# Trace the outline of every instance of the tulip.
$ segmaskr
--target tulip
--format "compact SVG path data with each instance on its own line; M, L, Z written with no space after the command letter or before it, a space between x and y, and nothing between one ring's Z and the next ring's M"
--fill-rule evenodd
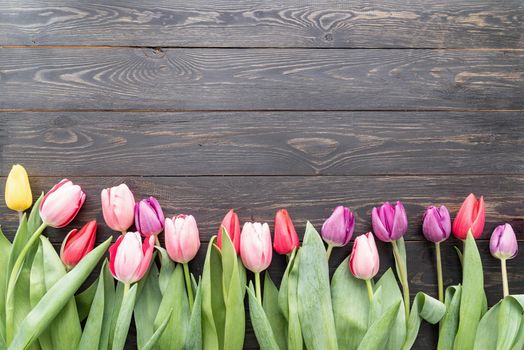
M353 234L355 223L355 217L348 207L341 206L337 206L334 210L332 214L324 223L321 230L321 235L328 245L327 256L329 258L333 247L341 247L348 244Z
M462 240L466 239L468 231L471 229L473 237L477 239L481 236L484 228L485 220L485 206L483 196L478 200L472 192L464 201L453 222L452 231L454 236Z
M22 165L17 164L12 167L6 180L5 195L5 199L7 207L12 210L17 211L22 215L22 212L32 206L32 195L27 172Z
M224 228L227 232L232 242L234 247L237 254L239 254L240 250L240 224L238 216L232 208L225 216L222 221L218 231L217 241L217 245L220 250L222 247L222 231Z
M378 272L379 268L379 257L378 252L373 235L370 231L364 235L358 236L355 240L349 262L349 265L351 272L356 278L365 280L368 290L368 296L371 302L373 295L371 280Z
M164 215L159 203L154 197L150 197L142 200L140 202L135 204L135 225L137 230L145 237L154 236L158 235L162 231L164 227Z
M509 288L507 275L506 262L507 259L511 259L515 257L518 251L518 245L516 236L511 225L509 224L504 224L496 227L490 239L490 251L493 256L501 260L501 265L503 288L503 294L505 298L509 293Z
M77 265L94 247L96 237L97 225L96 220L92 220L82 227L80 230L74 229L69 232L62 243L60 253L60 257L65 266L70 269Z
M102 190L101 197L103 216L107 225L113 230L125 233L129 227L134 223L134 214L135 200L133 194L125 183L120 185Z
M110 262L109 266L113 277L128 286L133 283L139 281L145 274L151 262L155 240L154 236L145 237L143 244L139 232L128 232L124 235L120 235L115 243L109 248Z
M80 186L73 184L69 179L63 179L57 184L44 196L39 209L41 218L44 224L55 228L60 228L69 224L77 214L85 201L85 195Z
M257 222L253 223L248 222L244 224L240 239L240 255L244 266L255 274L256 296L260 303L262 303L260 287L260 273L270 265L272 257L272 250L270 229L267 223L262 224Z
M276 252L282 255L286 254L290 254L293 250L299 248L299 239L292 221L287 210L286 209L282 209L276 212L275 220L274 239L273 246Z

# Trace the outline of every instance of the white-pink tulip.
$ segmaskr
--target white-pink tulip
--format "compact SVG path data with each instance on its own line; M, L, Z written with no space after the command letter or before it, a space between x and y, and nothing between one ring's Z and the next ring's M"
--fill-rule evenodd
M43 223L54 228L60 228L69 224L74 218L84 203L86 195L85 194L78 185L74 185L69 179L63 179L50 190L44 197L40 204L39 210Z
M155 241L155 236L146 237L143 244L139 232L128 232L124 235L120 235L115 243L109 248L110 260L110 270L114 278L126 284L130 284L136 282L142 278L146 272L150 264L152 257Z
M264 270L270 265L272 258L272 250L271 235L269 227L267 223L262 224L257 222L256 223L246 222L243 227L240 238L240 253L243 264L246 268L255 273L259 273Z
M172 218L166 218L164 227L165 241L167 251L171 259L179 263L186 263L192 260L197 253L200 246L199 232L195 218L191 215L186 215L182 214Z
M364 235L361 235L356 238L354 243L352 252L349 263L350 270L355 277L364 280L370 280L378 273L379 267L379 257L378 252L373 235L370 231Z
M134 214L135 200L133 194L125 183L120 185L102 190L101 197L103 216L106 223L113 230L120 232L125 232L134 223Z

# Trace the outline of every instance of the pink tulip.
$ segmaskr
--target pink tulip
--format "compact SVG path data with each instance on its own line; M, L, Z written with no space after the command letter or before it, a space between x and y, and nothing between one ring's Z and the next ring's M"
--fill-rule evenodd
M54 228L60 228L69 224L77 214L85 201L85 194L78 185L74 185L69 179L63 179L50 190L44 197L40 205L39 210L43 223Z
M136 229L144 236L146 237L159 234L163 229L165 218L161 207L155 197L151 197L142 200L135 205L135 217L134 215Z
M109 248L110 262L110 270L114 278L126 284L130 284L139 281L145 274L151 262L155 240L154 236L145 237L143 245L139 232L128 232L124 235L120 235L115 243Z
M240 224L238 216L232 208L225 216L222 221L218 231L217 240L217 245L221 250L222 246L222 232L223 228L225 228L232 242L234 247L237 254L239 254L240 248Z
M191 215L187 215L181 214L171 219L166 217L164 229L166 249L171 259L179 263L186 263L192 260L197 253L200 246L199 232L195 218Z
M490 241L490 251L493 257L500 259L510 259L514 258L517 254L518 250L518 243L513 229L510 224L504 224L496 227L493 232Z
M378 273L379 267L379 257L378 252L373 235L370 231L364 235L361 235L356 238L354 243L352 252L349 263L350 269L353 275L357 278L365 280L370 280Z
M270 265L272 257L272 249L270 229L267 223L262 224L258 222L254 223L246 222L243 227L240 238L240 253L243 264L246 268L255 273L259 273L264 270Z
M102 190L101 197L102 207L104 219L107 225L113 230L121 232L126 232L129 227L134 223L134 212L135 202L133 194L125 183L120 185Z
M60 257L63 263L70 269L78 264L81 260L84 257L94 248L96 236L97 226L96 220L92 220L83 226L80 230L74 229L69 232L63 241L60 252Z

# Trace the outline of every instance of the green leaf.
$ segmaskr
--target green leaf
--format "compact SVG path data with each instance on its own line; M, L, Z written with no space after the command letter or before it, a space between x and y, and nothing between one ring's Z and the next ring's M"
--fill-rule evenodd
M300 350L303 349L304 343L300 321L299 314L298 280L300 261L300 254L298 254L290 261L291 267L287 280L287 288L282 291L287 292L287 298L286 298L288 314L288 349ZM279 305L280 303L280 294L279 296Z
M97 279L87 288L79 294L75 295L75 299L78 313L80 321L83 321L88 315L94 298L97 290L99 281Z
M299 318L306 348L311 349L338 349L331 299L328 262L326 256L324 245L319 235L313 226L308 221L302 247L299 252L300 258L297 293L299 302L298 307Z
M358 348L360 350L383 350L387 340L390 335L391 327L395 321L399 310L402 311L400 301L391 306L370 326Z
M463 257L463 278L459 317L459 324L454 345L455 349L468 350L473 349L477 327L481 319L484 306L484 279L481 259L474 239L470 231L465 242L465 247Z
M446 289L445 296L445 300L446 312L441 322L438 341L438 350L452 350L453 348L455 336L458 328L461 293L462 289L461 285L454 286L450 286Z
M43 191L37 200L33 205L30 213L27 220L27 226L28 234L30 234L37 230L38 227L42 224L42 220L40 216L39 209L42 200L43 200L44 195Z
M112 350L120 350L124 349L125 344L127 336L131 321L136 298L137 288L137 284L134 284L127 293L124 292L123 298L118 315L116 323L112 346Z
M407 329L406 328L406 322L403 299L402 293L396 280L393 272L390 267L381 277L375 286L376 289L382 287L382 292L379 298L381 307L381 312L379 314L385 310L387 310L393 305L400 302L401 307L394 322L392 323L389 337L385 349L392 350L400 349L404 343L406 336ZM403 249L400 247L404 244L399 244L401 256Z
M44 296L36 306L25 318L22 323L18 328L13 340L9 347L10 350L25 349L33 342L37 339L40 334L44 331L74 295L75 292L81 285L89 275L103 255L111 243L111 239L108 239L92 251L72 270L58 281Z
M168 285L172 275L175 268L175 264L170 258L167 252L164 248L157 246L154 247L160 252L161 262L161 266L160 271L158 277L158 284L162 295L164 294Z
M152 263L147 273L138 283L139 294L138 294L134 309L134 318L136 327L137 345L138 349L144 348L156 331L154 323L157 314L162 300L162 294L159 285L159 272L156 266L156 264Z
M124 290L125 286L122 282L118 281L114 295L112 311L108 337L108 346L110 350L113 343L113 337L114 339L116 325L119 313L123 299Z
M161 335L162 335L166 328L170 319L170 317L166 317L166 318L158 328L149 339L146 344L142 347L138 347L139 349L144 350L151 350L155 348L159 340ZM172 310L170 310L170 315L172 312Z
M349 256L338 267L333 276L331 283L331 291L334 316L338 345L339 349L346 349L350 350L357 349L365 334L368 327L370 307L365 281L355 278L351 273L349 267Z
M419 331L420 324L423 319L432 324L437 324L444 315L446 311L445 305L438 300L429 296L422 292L418 292L414 300L407 326L407 333L405 342L402 348L408 350L413 346Z
M191 311L191 315L187 332L186 343L185 349L190 350L202 350L202 321L201 323L202 315L202 285L200 282L195 289L196 292L193 307Z
M262 306L255 296L254 288L251 282L247 291L249 302L249 310L251 322L260 348L262 350L279 350L279 347L275 339L271 326Z
M264 280L263 303L263 308L272 329L276 341L280 349L283 350L287 349L287 323L278 303L278 295L279 291L271 279L268 271L266 271Z
M0 227L0 337L5 340L5 304L6 294L8 275L8 265L10 254L11 248L11 244L4 234Z
M511 349L512 345L517 337L523 313L522 307L512 296L508 296L502 300L500 304L500 308L498 316L498 326L497 349Z
M104 298L103 323L101 332L100 337L98 349L100 350L104 350L108 349L112 322L113 320L113 313L115 302L116 295L115 288L115 283L112 275L110 271L108 263L106 259L102 269L100 278L104 279Z
M80 341L78 349L81 350L97 350L99 347L99 342L102 329L105 303L105 294L104 296L105 288L103 276L97 279L98 282L95 295ZM104 263L103 269L106 264Z

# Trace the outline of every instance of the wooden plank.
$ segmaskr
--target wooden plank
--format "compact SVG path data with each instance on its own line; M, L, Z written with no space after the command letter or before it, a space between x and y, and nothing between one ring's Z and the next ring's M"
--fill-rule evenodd
M409 47L461 48L465 47L522 48L524 44L523 28L524 5L518 0L495 1L491 0L466 1L441 0L428 2L423 0L374 2L369 0L317 0L308 2L293 0L270 2L261 0L219 1L196 0L189 2L177 0L120 0L87 2L79 0L64 2L56 0L5 0L0 3L0 45L120 45L143 46L228 47Z
M151 195L157 197L168 216L183 212L195 215L199 224L202 241L206 241L217 232L222 218L230 208L236 208L242 222L250 220L266 221L273 227L274 214L279 208L286 207L294 219L297 230L302 236L307 219L319 228L335 206L341 204L351 207L356 216L356 233L371 231L370 216L372 208L387 200L402 200L408 213L409 225L406 240L424 240L421 231L421 218L425 207L431 204L446 204L454 217L464 197L471 192L484 195L487 203L486 226L483 238L487 239L496 225L507 222L513 225L519 240L524 240L524 176L448 176L315 176L311 177L289 176L159 177L71 177L74 181L83 187L87 195L86 202L78 217L69 227L77 227L95 217L101 225L98 241L102 241L111 232L103 223L100 204L100 191L104 188L125 182L134 192L137 199ZM3 204L0 213L4 231L9 234L15 231L18 220L16 213L8 211ZM50 188L60 177L32 177L31 181L35 195ZM64 230L47 229L47 234L53 242L61 242L64 236ZM0 203L4 203L2 190L0 194Z
M459 112L330 112L240 112L222 113L202 112L180 113L87 113L51 112L47 113L6 113L0 121L0 127L6 137L0 137L0 147L4 150L0 173L7 174L12 163L22 163L34 174L41 176L209 175L318 175L471 174L524 174L524 127L521 120L524 112Z
M233 49L170 49L164 50L120 48L116 49L4 49L0 53L0 109L70 109L225 110L351 110L490 109L524 109L522 94L524 87L523 71L524 51L399 50Z

